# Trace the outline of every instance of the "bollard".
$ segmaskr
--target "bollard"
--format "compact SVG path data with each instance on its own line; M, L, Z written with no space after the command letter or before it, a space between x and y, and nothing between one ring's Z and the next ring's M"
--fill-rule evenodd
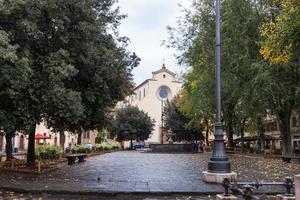
M41 161L39 159L38 164L38 173L42 172L41 171Z
M230 196L229 193L230 182L228 178L224 178L223 182L222 186L223 184L224 190L224 194L222 195L226 196Z
M244 190L242 196L243 196L245 200L254 200L259 199L258 197L254 195L253 188L252 186L247 184L248 185L244 185Z
M286 177L284 184L284 185L286 189L286 193L283 195L288 196L293 196L292 190L293 186L293 181L291 177Z
M299 175L295 175L294 177L295 185L295 195L297 200L300 199L300 173Z
M293 193L292 192L293 185L293 181L291 177L286 177L284 184L284 185L286 189L286 193L283 195L278 195L276 196L276 200L294 200L296 199Z
M234 196L229 194L230 183L229 178L224 178L223 181L222 185L224 188L224 194L220 195L219 193L216 197L216 200L237 200L237 197Z

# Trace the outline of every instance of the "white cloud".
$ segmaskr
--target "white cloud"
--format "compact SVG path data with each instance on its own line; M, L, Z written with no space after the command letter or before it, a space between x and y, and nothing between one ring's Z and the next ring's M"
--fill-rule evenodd
M135 52L141 59L140 66L133 70L135 84L139 84L147 78L151 78L151 72L159 69L162 65L164 57L166 66L171 70L177 73L185 69L177 65L176 61L173 55L174 51L163 46L161 46L163 40L167 40L168 36L166 26L175 26L177 18L181 16L180 9L178 3L188 6L190 5L190 0L119 0L120 9L122 14L129 15L126 19L122 20L119 28L120 34L130 38L131 44L129 45L129 49Z

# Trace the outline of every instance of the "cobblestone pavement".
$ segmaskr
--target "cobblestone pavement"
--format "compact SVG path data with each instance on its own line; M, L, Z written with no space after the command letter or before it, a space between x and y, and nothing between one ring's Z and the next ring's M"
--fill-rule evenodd
M12 191L6 191L0 190L0 200L12 200L10 199L17 200L61 200L65 199L76 200L215 200L215 197L212 195L199 195L195 196L195 195L191 196L185 195L147 195L143 194L139 195L125 194L113 195L107 196L109 195L102 196L104 195L83 195L61 194L48 194L44 193L40 194L20 193L10 192Z
M121 193L140 193L138 192L151 193L169 192L201 194L222 193L224 189L219 185L203 183L201 175L202 171L206 170L209 154L164 154L144 153L132 151L122 151L88 158L86 162L69 166L64 163L57 170L50 173L39 175L4 173L0 174L0 187L5 188L13 188L20 191L35 191L62 192L67 191L76 193L77 192L96 193L103 192L112 193L116 192ZM280 180L282 181L285 176L291 176L295 174L300 174L300 164L287 164L283 163L279 160L240 156L231 156L232 165L232 169L240 174L238 176L239 181L252 180L256 178L262 179L267 181ZM264 188L263 191L283 191L283 188Z
M0 200L56 200L62 200L66 199L77 200L216 200L216 196L214 195L176 195L172 194L168 195L143 194L126 194L108 195L104 195L100 194L96 195L90 194L92 195L85 195L63 194L51 194L43 193L39 194L23 193L16 193L16 192L0 190ZM275 200L275 196L267 196L263 199L266 200ZM237 198L242 199L240 196Z

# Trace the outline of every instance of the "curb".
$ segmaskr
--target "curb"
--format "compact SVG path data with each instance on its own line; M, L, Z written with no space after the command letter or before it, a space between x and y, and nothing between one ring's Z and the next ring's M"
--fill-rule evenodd
M153 191L146 192L140 191L131 192L121 191L115 191L117 192L111 191L88 191L90 190L80 191L61 190L41 189L42 190L36 189L29 189L0 186L0 190L16 192L17 193L21 193L42 194L57 194L78 195L99 195L111 197L111 196L126 195L141 195L162 196L183 195L214 195L222 193L223 192L184 192L176 191L172 192L168 191L169 192Z
M55 195L56 194L77 195L100 195L110 197L121 195L134 195L138 196L140 195L161 196L183 195L195 195L193 196L202 195L212 195L223 194L224 191L217 192L217 191L206 192L184 191L169 191L165 192L159 191L104 191L80 190L75 191L67 190L43 189L28 189L12 187L4 186L0 186L0 190L10 191L18 193L42 194L51 194ZM268 191L266 192L260 191L256 191L253 193L260 195L264 194L269 195L285 194L283 193L285 192L276 191L278 192L272 192Z

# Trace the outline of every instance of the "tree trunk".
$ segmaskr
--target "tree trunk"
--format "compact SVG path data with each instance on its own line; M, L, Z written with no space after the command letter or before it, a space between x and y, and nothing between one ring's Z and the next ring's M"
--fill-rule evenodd
M209 136L209 123L207 119L206 122L206 137L205 135L206 141L206 145L209 146L209 138L208 140Z
M257 130L259 135L260 141L260 150L264 150L265 144L265 130L263 126L263 122L261 117L258 117L257 120Z
M133 148L133 139L130 139L130 145L132 151Z
M231 113L229 115L228 113L227 124L227 128L226 135L227 133L228 142L227 147L231 148L235 147L233 145L233 122L232 118L233 120L232 116L233 117Z
M77 144L80 145L81 145L82 142L81 141L82 132L80 132L79 134L78 132Z
M10 161L13 157L12 152L13 154L12 139L12 135L14 134L10 133L8 133L5 135L6 141L6 148L5 146L6 152L6 161Z
M63 152L65 151L64 145L65 143L65 138L64 129L61 129L59 133L60 137L60 146Z
M244 132L246 120L246 118L243 118L242 122L241 123L240 131L241 137L241 151L244 152L245 151L244 142Z
M245 152L244 138L244 131L241 131L241 152Z
M292 155L293 151L292 146L292 141L290 129L290 123L291 111L283 111L285 112L280 112L277 117L278 117L279 127L282 139L282 154L285 155Z
M35 166L35 131L33 128L29 133L28 143L27 158L27 164L26 162L27 167L29 167L34 168Z

